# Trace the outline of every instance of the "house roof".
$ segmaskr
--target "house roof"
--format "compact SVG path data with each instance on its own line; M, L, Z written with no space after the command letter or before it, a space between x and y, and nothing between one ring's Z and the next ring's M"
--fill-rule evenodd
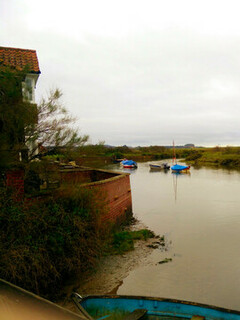
M25 68L23 67L28 67L30 73L34 73L39 74L41 73L39 67L37 55L35 50L24 49L16 48L4 47L0 47L0 67L2 66L9 67L13 68L17 70L22 70Z

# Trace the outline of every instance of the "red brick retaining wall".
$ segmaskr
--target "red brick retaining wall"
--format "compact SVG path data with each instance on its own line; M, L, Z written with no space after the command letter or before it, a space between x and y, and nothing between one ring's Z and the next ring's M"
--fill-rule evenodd
M16 198L16 200L22 200L24 196L24 170L18 169L13 169L6 172L6 186L14 191L14 194Z
M70 185L75 183L80 184L84 187L93 189L95 190L105 197L107 212L102 218L102 222L110 221L108 222L119 223L124 221L128 218L132 216L132 200L129 174L125 173L118 173L110 171L89 169L84 170L82 169L69 169L60 171L61 183L67 183ZM20 169L16 169L14 170L9 170L6 175L6 186L12 188L15 192L15 196L18 201L24 199L24 171ZM28 203L30 199L26 199Z
M107 221L115 223L120 223L124 221L128 218L132 216L132 199L131 194L130 179L129 174L125 173L118 173L110 171L89 169L85 171L81 169L72 169L68 170L61 170L61 183L85 183L81 186L88 188L96 190L99 194L104 196L106 200L107 209L107 213L101 218L103 222Z
M95 187L100 188L102 192L105 192L107 204L109 211L102 217L102 221L110 221L120 223L124 221L132 215L132 203L130 183L129 175L122 175L115 179L108 179L103 182L100 186L96 185Z

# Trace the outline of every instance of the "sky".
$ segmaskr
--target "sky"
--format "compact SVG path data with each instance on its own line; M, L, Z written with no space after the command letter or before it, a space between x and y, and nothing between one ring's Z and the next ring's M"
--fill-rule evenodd
M144 146L149 145L171 145L174 139L176 146L191 143L203 146L240 145L240 1L202 0L120 0L70 0L66 1L54 0L0 0L0 46L36 49L41 71L36 90L37 103L57 87L63 92L62 103L77 120L75 125L79 127L80 134L89 134L91 143L102 141L110 145Z

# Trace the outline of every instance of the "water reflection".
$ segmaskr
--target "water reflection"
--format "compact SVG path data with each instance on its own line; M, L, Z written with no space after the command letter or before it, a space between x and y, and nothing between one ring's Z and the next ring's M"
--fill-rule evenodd
M121 172L122 171L126 173L134 174L136 172L137 168L121 168Z
M191 175L191 172L189 171L188 171L181 173L175 172L171 172L173 179L173 186L174 194L175 204L177 201L177 186L179 177L180 179L182 178L189 177L190 179Z
M138 168L130 174L133 203L133 209L135 216L157 234L164 235L167 242L173 241L166 252L156 249L149 258L148 264L138 268L130 273L118 290L118 294L127 294L157 296L182 299L205 303L235 309L240 309L239 297L240 291L240 273L239 269L240 261L239 249L240 237L240 172L213 168L191 168L191 174L174 175L169 171L166 175L163 171L155 172L149 172L149 163L139 163ZM172 259L171 263L157 264L166 258Z

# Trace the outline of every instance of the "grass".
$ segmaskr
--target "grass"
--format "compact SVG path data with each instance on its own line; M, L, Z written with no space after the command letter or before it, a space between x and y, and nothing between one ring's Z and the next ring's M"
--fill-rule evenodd
M87 308L87 312L95 319L98 319L110 315L111 319L115 320L119 320L124 319L129 313L130 315L130 311L127 311L116 308L112 310L106 308L90 307L91 308ZM106 319L108 319L107 317Z
M107 254L122 254L126 252L130 251L134 249L134 241L139 240L145 240L145 242L148 238L152 238L155 236L153 232L147 229L140 229L142 230L134 231L122 231L114 233L109 243L108 242L107 251L106 249Z
M186 158L186 161L193 164L202 165L220 166L232 168L240 168L240 148L238 147L215 147L213 148L203 148L198 150L194 149Z

